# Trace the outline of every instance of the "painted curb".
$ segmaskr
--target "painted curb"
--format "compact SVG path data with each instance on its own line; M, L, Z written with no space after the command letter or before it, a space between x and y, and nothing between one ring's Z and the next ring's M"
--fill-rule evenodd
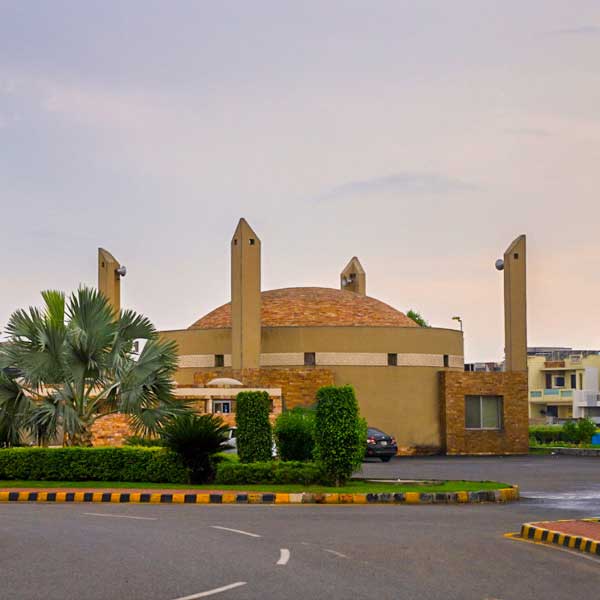
M240 493L236 492L226 493L197 493L193 494L173 493L105 492L97 492L51 491L47 490L34 491L20 491L0 490L0 502L106 503L195 504L411 504L461 504L491 502L501 503L519 500L519 490L517 486L495 490L468 492L421 493L417 492L360 494L328 493L319 494L313 493Z
M594 555L600 556L600 540L596 540L581 536L570 535L555 531L529 523L524 523L521 528L520 534L522 538L539 542L557 545L572 549L574 549ZM600 522L600 518L587 518L578 520L583 521ZM573 521L573 518L568 520L546 521L540 523L551 523L569 521Z

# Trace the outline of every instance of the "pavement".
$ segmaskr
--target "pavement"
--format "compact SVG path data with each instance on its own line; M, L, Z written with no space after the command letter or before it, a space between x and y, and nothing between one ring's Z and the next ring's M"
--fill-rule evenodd
M0 599L39 600L103 600L108 598L176 600L212 597L225 600L270 598L395 599L561 600L572 597L597 597L600 586L600 561L565 548L549 547L503 537L505 533L518 531L522 523L588 517L600 513L600 463L598 459L535 456L519 458L423 458L397 459L387 464L365 463L362 475L374 477L491 479L519 484L526 501L506 504L403 506L307 505L164 505L0 504ZM579 494L589 499L578 503Z

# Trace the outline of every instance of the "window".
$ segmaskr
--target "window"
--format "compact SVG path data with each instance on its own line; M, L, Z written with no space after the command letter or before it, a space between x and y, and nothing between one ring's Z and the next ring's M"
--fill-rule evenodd
M316 364L316 354L313 352L305 352L304 355L304 365L307 366L315 366Z
M255 240L254 238L250 238L249 241L249 245L255 245Z
M570 376L571 382L571 389L576 389L577 387L577 379L576 374L571 374L571 378Z
M547 389L551 389L552 387L552 375L547 373L545 376L545 388Z
M444 354L443 357L443 366L446 368L450 367L449 366L449 355Z
M556 376L554 380L554 387L565 387L565 377L563 376Z
M224 355L220 354L216 354L215 357L215 367L224 367Z
M397 366L397 354L395 353L388 353L387 358L387 362L388 366Z
M231 403L230 399L225 401L213 401L213 413L226 414L231 414Z
M497 430L502 429L503 398L500 396L465 396L465 427L468 429L490 429Z

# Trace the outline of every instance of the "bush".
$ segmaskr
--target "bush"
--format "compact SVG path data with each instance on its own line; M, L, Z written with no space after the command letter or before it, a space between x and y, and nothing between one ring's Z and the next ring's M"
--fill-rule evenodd
M366 441L366 423L360 418L358 405L353 388L349 386L328 386L320 389L317 394L317 403L315 421L315 455L322 464L326 474L338 486L342 485L362 463L364 457Z
M578 428L576 422L572 421L567 421L563 426L561 435L559 440L572 443L578 443L579 437Z
M237 396L236 420L237 428L236 434L238 455L242 463L248 463L270 460L272 451L272 431L269 419L270 405L270 399L267 392L240 392Z
M161 431L160 436L165 446L180 456L189 471L191 484L211 482L214 478L215 464L212 457L221 450L222 445L227 439L227 434L228 427L219 416L211 414L196 415L192 413L173 418Z
M538 443L542 444L560 441L562 433L562 426L536 426L534 427L530 427L529 432L530 437L532 437L536 439Z
M161 448L108 447L104 448L70 447L66 448L13 448L0 450L0 479L5 480L85 481L107 481L177 483L186 483L188 479L188 472L180 457L171 451Z
M269 461L267 462L256 462L247 464L230 462L223 462L218 465L215 483L220 484L236 485L255 484L295 484L310 485L322 483L326 480L322 467L316 463L293 461L288 462L278 461Z
M578 442L584 444L591 444L591 440L596 431L596 426L594 422L589 419L583 419L578 421L577 426Z
M151 447L159 447L164 446L164 441L160 438L153 438L138 436L129 436L125 438L124 442L126 446Z
M312 460L315 443L315 438L314 427L315 419L314 412L300 409L292 409L294 410L280 414L275 423L274 434L276 440L279 458L284 461L307 461Z

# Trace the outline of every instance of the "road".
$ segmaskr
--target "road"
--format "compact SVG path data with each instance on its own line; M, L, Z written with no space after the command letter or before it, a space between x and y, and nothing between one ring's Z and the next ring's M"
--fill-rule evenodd
M435 599L480 600L596 598L600 587L600 562L560 550L503 538L504 533L517 530L524 521L600 514L599 501L566 501L563 495L592 495L600 489L600 461L567 457L502 458L479 459L424 458L395 460L388 464L365 463L365 476L476 478L507 480L521 484L526 498L523 502L505 505L393 506L186 505L0 504L0 573L2 577L0 599L94 600L118 598L153 600L212 597L223 600L321 598Z

